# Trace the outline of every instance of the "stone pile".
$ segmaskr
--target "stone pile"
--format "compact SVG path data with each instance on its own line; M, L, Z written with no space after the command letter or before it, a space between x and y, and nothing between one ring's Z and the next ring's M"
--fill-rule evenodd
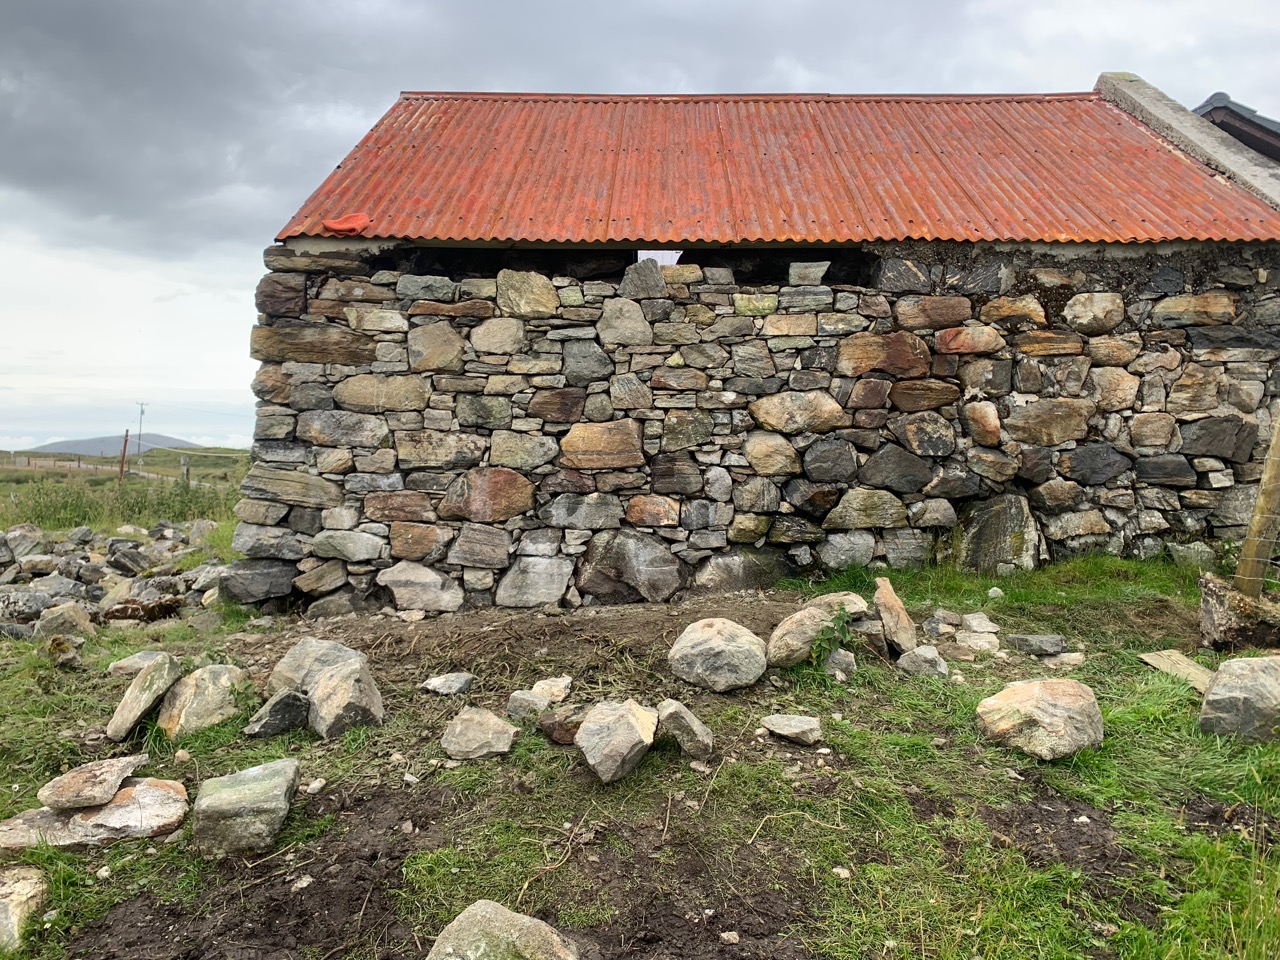
M59 535L25 523L0 533L0 634L22 638L36 638L48 649L56 638L65 638L63 645L74 646L77 640L96 635L96 627L108 621L116 623L162 619L212 603L224 568L206 564L184 572L177 569L181 560L199 549L201 542L216 526L212 521L200 520L178 525L162 522L149 530L124 525L113 536L101 537L85 526ZM63 666L76 660L72 655Z
M259 399L252 469L243 486L236 546L250 557L223 576L221 590L244 603L299 592L317 617L391 602L405 611L454 611L463 607L664 601L686 587L733 589L770 581L793 567L919 564L950 550L963 566L998 572L1034 567L1043 557L1093 549L1148 556L1169 540L1236 536L1248 521L1271 419L1267 404L1280 388L1272 372L1280 353L1275 264L1225 264L1192 250L1121 261L1100 252L1070 263L1036 252L894 245L867 249L869 287L840 282L826 261L792 263L785 283L746 282L730 268L640 261L609 281L513 270L462 278L407 266L430 260L420 249L400 250L404 270L376 269L360 250L306 253L279 246L268 250L250 351L262 364L252 386Z

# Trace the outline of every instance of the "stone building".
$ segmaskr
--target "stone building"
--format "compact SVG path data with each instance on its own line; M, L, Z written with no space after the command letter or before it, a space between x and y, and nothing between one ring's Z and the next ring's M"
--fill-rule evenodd
M1084 550L1150 556L1169 543L1237 537L1247 522L1280 388L1280 175L1262 159L1132 75L1104 75L1092 93L1014 96L626 96L404 94L267 248L251 342L259 416L235 544L247 555L222 582L227 594L245 601L300 595L315 616L391 604L406 612L667 599L680 590L768 583L789 572L950 560L1001 573Z

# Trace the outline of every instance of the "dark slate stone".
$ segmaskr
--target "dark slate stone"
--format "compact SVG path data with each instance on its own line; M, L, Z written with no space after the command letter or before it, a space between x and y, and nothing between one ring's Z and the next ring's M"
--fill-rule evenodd
M873 286L885 291L897 293L929 293L932 288L927 268L912 261L898 258L886 258L881 261L878 275Z
M539 492L546 494L575 493L590 493L596 489L593 477L589 475L576 470L563 470L550 474L539 483Z
M299 690L288 689L279 691L268 700L254 715L243 730L244 735L259 738L272 737L296 729L307 727L310 704L309 698Z
M814 483L806 479L796 478L788 482L784 489L785 497L796 509L809 516L821 519L839 502L843 491L835 485L828 483Z
M888 489L898 493L912 493L920 491L931 478L934 470L931 463L894 444L885 444L866 461L859 473L859 482L863 485Z
M826 535L820 526L802 517L794 515L781 515L774 519L767 538L769 543L819 543L826 539Z
M950 455L956 448L956 432L951 423L935 412L929 411L907 415L900 418L892 425L891 430L901 443L913 453L920 456L944 457Z
M315 535L323 529L322 510L315 508L310 508L295 506L290 510L287 521L289 528L297 532L309 535Z
M1154 274L1142 292L1143 297L1154 297L1175 295L1183 292L1184 284L1184 278L1182 272L1168 265L1164 265Z
M732 377L725 381L725 390L752 396L763 396L775 394L783 389L784 381L778 377L761 378L739 377Z
M225 569L219 582L220 593L239 603L256 603L270 598L287 596L293 589L292 581L298 574L298 568L294 562L266 559L247 559L233 562Z
M1195 487L1197 483L1197 474L1185 457L1179 454L1167 454L1153 457L1139 458L1134 465L1135 473L1138 480L1151 485L1171 487Z
M1032 483L1040 484L1046 481L1053 475L1052 453L1048 448L1036 446L1023 446L1020 452L1021 465L1018 472L1019 477Z
M944 282L948 290L966 294L999 294L1002 285L1001 273L1006 263L990 258L976 266L966 269L951 267L947 269Z
M947 464L942 472L925 487L924 492L927 496L955 500L976 496L980 490L981 478L976 474L954 464Z
M853 445L846 441L837 439L823 439L815 442L805 451L803 461L805 472L809 479L816 482L852 482L857 476L856 454Z
M1072 450L1064 451L1059 458L1059 472L1069 478L1087 486L1105 483L1129 469L1132 465L1132 461L1110 444L1104 443L1082 444Z
M838 354L838 347L812 347L800 351L799 356L802 368L832 372L836 369Z
M651 473L654 493L672 493L691 494L700 491L702 487L702 474L698 466L687 452L682 451L674 453L664 453L654 456L651 462Z
M1258 424L1235 415L1220 417L1209 417L1199 420L1181 424L1179 428L1182 439L1181 454L1188 456L1206 456L1241 462L1248 461L1258 436Z
M1234 325L1222 325L1190 328L1187 333L1192 349L1192 360L1219 360L1228 362L1247 361L1269 361L1280 358L1280 338L1261 330L1240 328ZM1259 308L1255 307L1252 312L1256 321Z
M125 547L111 552L107 562L109 566L130 576L136 576L142 573L151 566L151 562L141 553L137 550Z
M595 340L568 340L563 345L563 374L570 385L584 387L598 381L606 380L615 373L614 363L609 356Z
M292 387L289 399L289 406L295 410L301 411L316 410L333 410L335 406L331 386L320 383L301 383Z
M1038 656L1053 656L1067 652L1067 643L1065 637L1055 634L1006 634L1001 639L1001 645L1006 648Z

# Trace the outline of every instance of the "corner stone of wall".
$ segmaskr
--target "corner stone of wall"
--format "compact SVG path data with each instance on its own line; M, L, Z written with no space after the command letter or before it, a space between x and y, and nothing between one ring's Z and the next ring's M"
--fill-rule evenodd
M880 563L899 568L948 557L970 568L1005 573L1086 549L1150 556L1167 541L1238 537L1247 525L1271 425L1280 319L1274 248L1207 244L1170 252L1112 258L1104 247L1071 251L921 244L879 246L875 287L826 283L827 262L797 259L785 285L740 285L731 269L640 261L616 283L503 270L495 277L465 278L371 269L360 252L309 254L269 247L250 352L262 364L252 386L259 399L252 467L243 485L234 546L250 559L234 564L221 589L243 603L301 593L312 617L391 605L403 611L666 600L679 591L766 585L791 572Z

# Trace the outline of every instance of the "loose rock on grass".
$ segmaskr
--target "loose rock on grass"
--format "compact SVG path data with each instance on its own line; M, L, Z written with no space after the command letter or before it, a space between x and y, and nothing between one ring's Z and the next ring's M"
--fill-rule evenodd
M622 778L635 769L653 744L658 721L658 712L641 705L631 698L621 703L607 701L596 705L585 716L574 738L574 743L581 751L588 765L603 783L612 783Z
M1210 734L1234 735L1251 742L1266 742L1280 740L1280 656L1231 659L1220 664L1211 684L1205 693L1199 719L1200 731Z
M977 707L977 719L981 732L989 738L1043 760L1052 761L1073 755L1086 747L1099 747L1103 740L1103 719L1092 690L1082 682L1066 679L1016 681L1008 684L1001 692L980 702Z
M466 707L449 723L441 740L442 747L450 758L460 760L481 759L509 752L516 736L519 732L519 728L503 720L488 710L477 707Z
M707 618L689 625L676 640L668 655L669 665L676 676L698 686L720 693L754 684L764 673L767 667L766 644L758 636L735 622L722 618Z
M192 844L201 855L218 857L266 850L273 844L282 827L299 782L300 766L297 759L287 758L249 768L227 776L208 779L201 785L193 809Z

